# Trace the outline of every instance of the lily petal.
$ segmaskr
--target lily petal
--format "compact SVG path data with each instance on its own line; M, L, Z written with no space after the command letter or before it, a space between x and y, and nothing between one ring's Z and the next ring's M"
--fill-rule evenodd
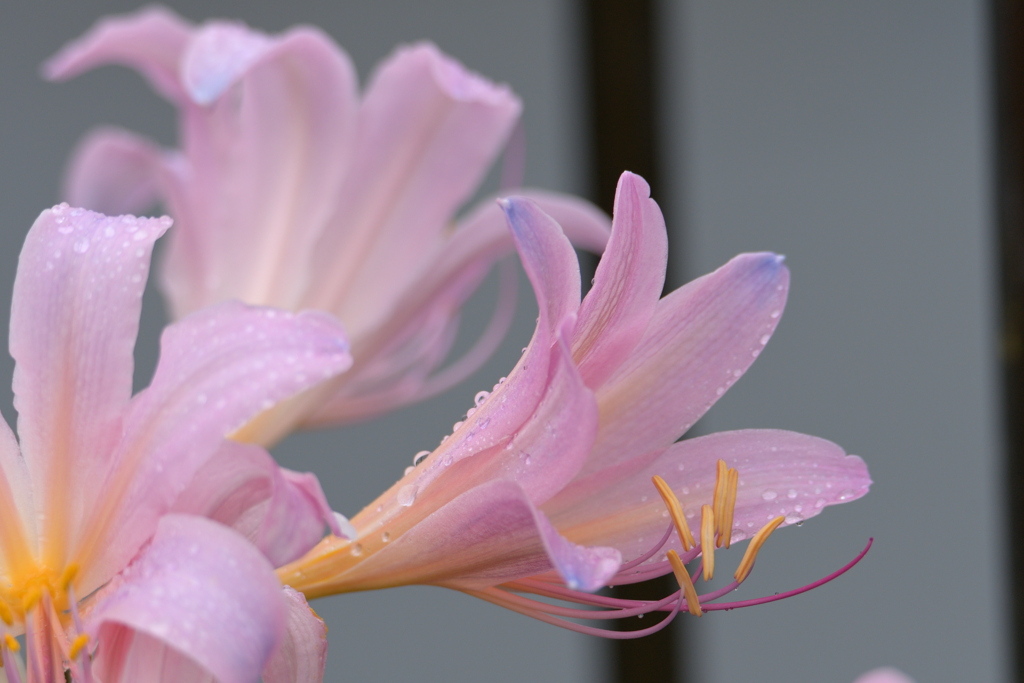
M7 575L31 572L30 562L36 548L35 512L31 476L26 463L21 454L17 440L13 432L4 420L0 417L0 559Z
M160 150L152 143L128 131L117 128L99 128L89 133L79 144L69 161L64 184L64 196L70 204L111 215L140 213L150 208L158 199L158 175L161 159Z
M771 253L741 254L714 272L693 281L661 300L643 337L628 357L597 391L601 416L597 444L585 472L597 471L633 454L659 449L681 437L749 367L771 337L781 317L788 289L789 273L780 256Z
M100 488L72 485L74 481L102 481L122 428L121 418L131 396L134 347L153 243L170 225L170 219L137 219L131 216L111 217L62 205L43 212L28 233L20 258L12 299L10 351L16 363L13 382L21 446L32 475L34 489L48 495L36 499L44 558L60 567L76 524L91 511Z
M438 460L450 458L454 462L497 444L496 438L513 434L535 411L544 393L555 333L575 312L580 300L579 272L575 254L570 243L560 232L548 229L534 230L534 223L553 223L552 219L544 214L531 201L515 199L501 201L523 258L523 264L536 294L540 309L537 327L526 351L508 377L445 444L443 456L435 451Z
M852 501L866 494L872 482L862 458L846 454L838 445L820 438L782 430L741 430L716 433L675 443L667 449L613 465L600 472L580 478L542 507L563 534L579 543L609 545L618 548L626 558L634 558L646 552L669 525L664 506L650 481L654 475L662 476L677 495L692 531L696 531L702 504L709 504L714 490L718 458L740 471L731 539L735 542L751 536L775 516L784 515L786 525L798 523L817 515L827 506ZM669 546L680 550L676 537Z
M477 487L455 498L359 564L340 580L348 588L370 589L415 583L428 583L460 589L481 589L555 569L567 583L580 590L593 591L605 585L621 564L620 552L612 548L589 548L575 545L559 534L517 483L497 479ZM315 588L306 595L318 593Z
M889 667L882 667L865 673L856 679L855 683L914 683L913 679L907 676L897 669Z
M326 524L336 536L342 533L315 475L296 473L279 467L269 453L257 446L225 441L217 452L197 472L188 487L174 504L173 511L206 517L231 527L256 545L274 566L281 566L299 557L321 540Z
M511 132L522 106L509 87L492 83L469 71L429 43L400 48L371 78L359 112L359 131L350 173L336 202L335 229L324 233L313 256L312 278L317 284L306 304L337 313L355 336L374 325L407 287L425 272L423 257L436 249L451 218L478 185ZM374 291L374 297L351 296L352 292Z
M316 312L290 313L227 302L200 312L168 327L161 338L161 357L151 385L133 399L124 424L124 435L116 455L116 466L103 487L105 503L84 528L88 531L77 552L89 555L103 549L104 561L80 563L97 569L93 579L103 581L102 571L122 565L149 535L158 516L168 510L200 468L218 449L224 437L267 408L345 370L352 363L341 327L332 317ZM114 517L118 520L111 528L122 532L119 538L104 544L103 534Z
M514 249L514 244L504 213L494 200L481 202L459 225L448 241L439 249L431 267L398 299L389 316L353 349L357 362L344 381L345 388L326 401L303 423L309 426L324 425L380 413L386 408L422 398L422 379L441 362L448 348L445 343L452 336L442 334L456 319L453 315L473 292L496 260ZM536 202L543 211L556 219L573 245L600 253L608 240L610 221L605 214L588 202L571 196L524 189L523 196ZM463 364L458 373L444 377L444 387L454 385L477 369L489 352L484 349L475 355L480 361ZM390 387L383 396L373 388L379 384ZM408 381L400 384L394 381L395 376L405 376Z
M625 171L622 175L616 190L613 225L610 241L597 268L593 287L581 304L573 345L573 352L585 381L592 388L599 387L627 356L641 339L660 299L664 282L668 251L667 236L664 219L658 206L650 197L650 187L641 177Z
M279 647L266 666L262 675L262 683L320 683L323 679L328 645L326 625L308 605L302 594L285 585L283 589L287 611L286 632Z
M171 101L180 102L187 97L179 81L179 62L190 36L191 25L164 7L149 7L132 14L102 19L80 39L70 43L43 66L44 75L51 80L67 80L96 67L109 64L118 64L135 68L145 75L157 91Z
M356 75L350 60L327 36L313 28L298 28L273 39L239 24L216 22L202 26L195 34L182 61L182 77L197 103L184 108L184 143L189 164L183 173L168 175L168 184L185 183L181 188L167 187L172 213L181 218L165 263L164 278L170 292L187 296L186 301L175 300L178 315L226 298L298 309L308 281L311 250L331 217L344 174L349 166L356 121ZM190 260L197 252L203 255L204 276L196 280Z
M429 505L433 494L444 500L449 500L460 492L491 480L504 479L518 483L533 505L539 505L561 490L581 469L590 452L597 426L597 407L593 395L584 384L572 360L566 340L562 336L551 350L550 373L543 396L535 412L511 437L507 444L462 460L449 461L449 450L441 446L426 464L424 475L416 481L427 490L422 492L422 504ZM431 467L439 472L436 482L432 482ZM468 442L472 437L467 433L464 438ZM452 438L463 436L457 432Z
M226 527L206 519L184 515L167 515L160 520L152 542L118 578L114 589L104 592L95 608L87 615L86 630L104 645L96 650L95 663L102 681L154 681L215 680L221 683L249 683L257 679L283 635L286 612L281 590L269 562L248 542Z

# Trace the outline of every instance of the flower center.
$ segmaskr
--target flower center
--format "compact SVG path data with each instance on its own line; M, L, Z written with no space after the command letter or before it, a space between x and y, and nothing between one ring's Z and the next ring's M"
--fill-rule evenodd
M58 661L70 667L71 680L92 683L91 664L87 647L89 640L83 629L73 585L80 568L75 562L65 566L60 572L37 564L30 570L19 575L15 581L5 586L0 585L0 619L3 623L0 639L0 663L12 683L21 683L15 656L21 648L14 635L24 629L26 648L25 659L29 680L45 680L48 674L41 669L48 663L53 665L52 656L42 652L62 654ZM66 629L72 623L74 627L75 638L70 638Z

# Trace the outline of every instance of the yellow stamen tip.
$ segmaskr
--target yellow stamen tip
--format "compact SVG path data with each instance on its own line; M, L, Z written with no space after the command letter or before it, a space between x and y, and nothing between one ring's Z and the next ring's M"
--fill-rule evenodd
M684 516L681 504L667 483L660 476L656 475L651 479L662 498L669 512L681 541L683 550L687 551L696 546L695 542Z
M737 493L738 481L738 469L729 469L728 474L723 507L723 519L719 520L720 528L721 542L727 550L730 546L734 513Z
M7 603L0 599L0 619L2 619L5 624L9 626L13 625L14 616L10 608Z
M33 586L26 592L22 598L22 608L25 613L31 611L42 598L42 590L37 586Z
M20 645L16 639L8 632L5 636L5 642L8 648L13 652L18 652L20 649Z
M751 571L758 552L767 539L776 528L784 522L784 516L778 516L759 530L751 540L747 548L739 566L736 571L734 577L737 583L741 583L747 578Z
M693 583L689 574L675 550L669 550L667 556L680 587L683 591L687 604L688 611L695 616L702 616L703 612L700 606L698 597Z
M89 636L83 633L77 636L74 640L70 648L69 657L72 660L76 659L78 655L87 644L89 640Z
M702 505L701 516L701 549L703 561L703 577L705 581L709 581L713 578L714 564L715 532L715 515L711 505Z
M73 562L67 565L61 575L59 581L60 589L65 592L74 580L79 570L79 565Z

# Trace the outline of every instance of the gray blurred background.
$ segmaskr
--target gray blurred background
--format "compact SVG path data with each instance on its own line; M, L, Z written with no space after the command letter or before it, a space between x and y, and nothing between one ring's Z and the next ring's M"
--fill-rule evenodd
M768 249L786 254L794 278L785 320L757 364L700 425L706 431L746 427L784 427L832 439L868 461L875 483L869 497L772 537L742 595L750 597L798 587L843 565L874 535L875 548L852 573L813 593L772 605L690 619L678 646L691 680L845 682L881 663L899 666L920 681L1005 680L1008 673L1002 509L994 354L995 286L990 188L988 42L986 4L966 1L833 3L785 1L665 0L659 7L664 188L656 195L675 225L673 266L686 280L714 268L739 251ZM528 184L581 194L587 187L588 136L580 6L567 0L322 2L305 3L169 2L187 18L237 17L272 33L301 22L320 25L351 54L362 77L397 44L426 37L483 75L510 83L525 102ZM109 67L60 86L42 82L37 65L101 15L137 7L123 2L61 3L25 1L0 4L0 206L0 320L5 327L19 243L39 210L57 201L62 162L82 133L98 123L118 123L172 145L176 136L173 111L128 70ZM321 600L313 605L331 626L328 680L520 681L600 681L607 666L605 643L571 634L444 589L417 587ZM535 313L525 287L516 327L499 355L473 379L446 395L374 422L290 438L275 451L286 466L316 470L335 508L352 515L400 476L416 451L432 448L482 389L510 370L532 330ZM139 353L139 387L148 382L163 314L158 295L148 293ZM486 287L466 318L471 333L492 298ZM9 386L12 364L0 358L0 385ZM8 391L0 408L14 422Z

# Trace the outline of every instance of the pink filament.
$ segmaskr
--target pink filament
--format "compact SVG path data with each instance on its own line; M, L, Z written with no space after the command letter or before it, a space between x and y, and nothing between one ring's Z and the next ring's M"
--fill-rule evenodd
M626 600L584 593L537 578L526 578L499 586L467 593L533 618L573 631L613 639L629 639L642 637L657 632L669 624L680 611L689 607L679 590L657 601ZM740 584L735 580L723 587L698 596L704 612L727 610L773 602L804 593L832 581L848 571L862 560L873 544L873 537L856 557L841 568L818 580L802 587L782 593L748 600L720 603L714 601L736 590ZM664 619L648 628L634 631L617 631L578 624L567 619L605 620L633 617L656 611L670 612ZM553 604L527 597L522 594L531 594L581 605L607 609L582 609ZM671 533L671 528L662 540L648 553L623 566L628 569L648 559L663 547ZM667 573L664 567L659 566L647 572L651 577ZM689 555L692 560L700 551L696 549ZM700 575L702 567L698 566L693 575Z

